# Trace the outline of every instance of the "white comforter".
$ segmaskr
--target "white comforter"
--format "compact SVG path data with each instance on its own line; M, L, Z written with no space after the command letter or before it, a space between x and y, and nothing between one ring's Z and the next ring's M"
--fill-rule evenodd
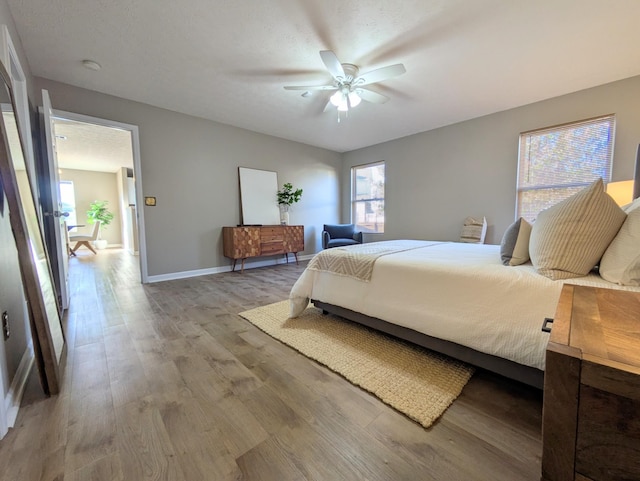
M292 318L298 315L306 308L309 298L336 305L418 331L430 336L450 341L487 353L540 369L544 369L545 351L549 335L540 330L545 317L554 317L563 281L554 281L538 274L530 264L514 267L503 266L500 261L499 245L430 242L425 241L423 247L380 257L375 263L371 280L367 282L326 272L306 269L292 288L290 296ZM616 287L597 276L588 276L575 283Z

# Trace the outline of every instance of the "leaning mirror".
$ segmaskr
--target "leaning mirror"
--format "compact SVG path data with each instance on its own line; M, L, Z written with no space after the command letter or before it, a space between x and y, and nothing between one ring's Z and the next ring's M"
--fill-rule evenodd
M276 172L239 167L239 175L241 199L242 224L247 225L272 225L280 223L279 210L277 200L278 185Z
M44 244L42 232L34 199L33 179L29 178L25 165L23 144L16 121L15 108L8 75L5 69L0 64L0 106L2 113L0 125L2 133L0 137L0 176L7 200L10 221L16 244L23 285L28 305L35 355L43 388L47 393L54 394L59 391L59 365L64 345L64 339L52 278L50 266Z

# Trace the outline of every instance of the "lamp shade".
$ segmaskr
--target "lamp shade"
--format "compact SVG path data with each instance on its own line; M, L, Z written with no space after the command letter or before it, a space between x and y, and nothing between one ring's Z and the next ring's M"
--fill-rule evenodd
M634 180L628 180L624 181L612 182L608 183L606 187L606 191L616 202L619 206L623 206L628 204L632 202L633 197Z

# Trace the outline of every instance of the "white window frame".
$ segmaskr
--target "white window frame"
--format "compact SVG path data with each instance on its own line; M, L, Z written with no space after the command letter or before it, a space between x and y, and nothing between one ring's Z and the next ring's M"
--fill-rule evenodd
M351 167L351 206L350 210L351 222L358 226L356 213L357 205L366 202L380 202L385 203L385 196L379 197L374 197L363 199L356 199L356 192L357 172L358 170L370 168L382 165L385 171L385 186L386 184L386 161L376 161ZM363 232L370 234L383 234L385 222L383 222L381 230L363 230ZM385 217L386 205L383 209L383 218Z
M62 184L70 185L70 189L72 194L73 200L73 211L69 213L69 215L66 220L68 226L74 226L78 224L76 203L75 198L75 186L73 181L69 180L59 180L59 194L61 203L66 204L67 197L63 195L64 190ZM77 232L77 228L74 227L68 231L72 233Z
M518 171L516 182L516 195L515 218L523 217L522 201L521 197L522 193L536 190L540 190L553 188L558 189L567 189L567 198L578 188L581 188L589 185L600 177L602 177L605 184L610 183L612 168L615 137L616 121L615 113L600 116L524 132L520 133L519 140ZM560 132L603 122L610 122L610 139L608 149L608 157L605 165L598 166L605 171L603 176L595 175L591 178L576 179L568 181L544 185L542 184L523 187L522 182L521 175L525 175L525 166L529 164L530 155L526 150L527 140L536 137L541 137L545 135ZM560 197L556 202L564 200ZM535 219L527 219L531 221Z

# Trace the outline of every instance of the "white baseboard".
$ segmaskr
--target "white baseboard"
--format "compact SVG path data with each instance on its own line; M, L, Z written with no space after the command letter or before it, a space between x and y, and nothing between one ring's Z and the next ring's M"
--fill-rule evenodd
M4 400L8 427L13 427L15 423L28 378L35 360L32 344L29 343L22 357L8 392Z
M232 266L221 266L212 268L178 272L158 275L148 276L148 283L152 283L173 280L181 279L228 272L232 271ZM251 262L245 262L244 270L249 269L270 266L274 265L274 259L269 259L267 260L259 260ZM298 256L299 261L309 260L314 257L315 254L308 254L310 255ZM287 264L286 260L283 258L281 259L276 259L275 264ZM238 270L240 266L236 265L236 269Z

